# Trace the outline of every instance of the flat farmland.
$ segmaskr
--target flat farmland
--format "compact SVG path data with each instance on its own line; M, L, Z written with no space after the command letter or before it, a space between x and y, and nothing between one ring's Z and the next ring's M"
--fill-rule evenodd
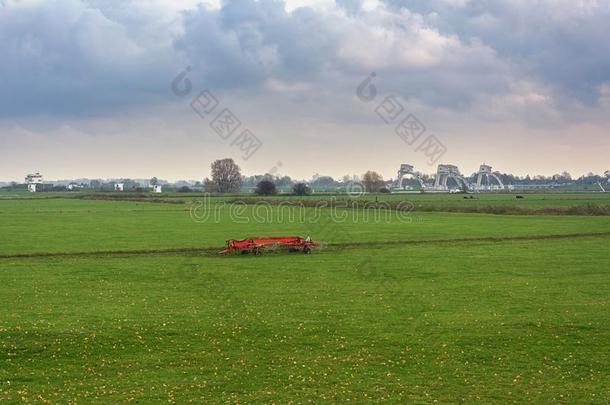
M610 216L502 215L413 211L403 218L393 214L377 221L342 210L308 208L299 212L307 221L296 220L280 208L248 205L235 209L215 198L208 207L218 216L204 220L196 205L56 198L0 201L0 315L0 402L209 402L434 402L609 402L610 342ZM283 254L220 257L216 253L228 238L284 234L307 235L325 244L311 255Z
M0 246L0 255L39 253L66 253L169 249L221 248L227 239L261 235L310 235L313 239L328 243L424 242L429 241L491 238L544 237L589 234L610 233L610 216L502 215L413 211L400 217L393 212L382 212L376 218L374 210L359 210L320 208L286 207L220 204L218 199L213 199L209 206L201 207L195 204L169 204L127 201L105 201L69 199L0 200L0 213L2 220L2 242Z

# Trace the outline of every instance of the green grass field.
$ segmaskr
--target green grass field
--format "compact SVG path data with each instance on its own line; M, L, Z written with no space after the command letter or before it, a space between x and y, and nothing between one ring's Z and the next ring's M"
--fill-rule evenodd
M194 221L189 204L84 200L60 193L51 198L25 197L0 199L0 359L0 402L103 403L129 402L216 403L463 402L609 403L610 395L610 216L502 215L412 211L407 219L390 216L380 221L349 218L340 224L332 221L337 211L306 209L300 213L312 221L289 221L288 214L273 206L262 215L256 206L244 206L238 216L217 197L211 201L218 218L202 222ZM228 238L285 234L307 235L329 245L310 254L281 254L219 257L216 253ZM460 196L414 196L438 204L498 203L530 204L542 207L566 204L609 204L605 194L528 195L517 203L513 195L489 195L467 202Z

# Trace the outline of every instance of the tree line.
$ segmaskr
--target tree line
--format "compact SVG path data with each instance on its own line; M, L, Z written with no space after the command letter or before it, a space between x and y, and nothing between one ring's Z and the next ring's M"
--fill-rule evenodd
M321 190L331 190L339 188L344 188L350 184L357 183L367 192L388 192L394 179L386 180L377 172L370 169L361 176L355 175L345 175L339 181L330 176L314 175L310 181L296 181L287 176L277 176L270 174L247 176L242 176L239 166L231 159L222 159L214 162L211 167L211 179L207 178L203 181L205 191L209 192L226 193L239 192L243 187L253 188L256 194L263 195L272 195L277 193L279 189L292 189L293 194L300 195L305 195L310 193L312 189ZM596 175L592 173L573 179L569 173L564 171L563 173L550 176L535 175L518 176L504 173L496 173L505 185L594 185L607 182L610 177L610 171L606 171L603 175ZM423 173L416 173L425 183L430 183L434 180L434 176ZM475 183L477 176L477 172L465 178L470 182ZM417 181L412 179L413 184L418 186Z
M163 191L185 192L202 191L213 193L237 193L244 188L253 190L260 195L274 195L280 190L285 192L289 190L295 195L306 195L311 193L313 189L317 191L330 191L356 184L368 192L389 192L393 179L386 180L378 172L370 170L361 175L345 175L340 179L336 179L331 176L315 174L310 180L296 180L286 175L281 176L269 173L261 175L242 176L240 167L230 158L215 160L211 165L211 177L193 183L184 181L172 183L163 182L156 177L142 183L131 179L123 179L115 181L90 180L86 185L85 182L78 183L79 188L87 188L99 191L113 191L116 183L122 183L125 191L146 192L151 185L163 184ZM496 173L505 185L552 185L556 186L571 185L594 185L608 182L610 171L606 171L603 175L589 174L574 178L566 171L550 176L535 175L517 176L505 173ZM435 175L415 172L426 183L432 183ZM25 185L13 182L2 188L7 190L25 188ZM64 191L68 188L63 185L47 187L47 191ZM465 178L470 182L474 183L477 176L476 172ZM407 183L418 187L418 182L414 179L407 179Z
M361 178L353 175L347 175L339 182L329 176L323 176L315 175L311 181L295 181L288 176L276 176L271 174L248 176L242 176L239 166L231 158L217 160L211 164L211 177L203 180L204 191L212 193L237 193L244 187L253 187L256 194L265 196L277 194L279 188L285 189L289 188L296 195L307 195L311 193L313 188L318 189L330 189L345 185L350 182L357 182L363 186L367 192L390 192L386 187L386 182L380 174L374 171L367 171Z

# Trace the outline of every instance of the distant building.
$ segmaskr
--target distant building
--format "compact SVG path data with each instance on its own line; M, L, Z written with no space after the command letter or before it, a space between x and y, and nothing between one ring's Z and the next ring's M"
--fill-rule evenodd
M67 189L71 191L78 189L83 188L83 186L76 183L71 183L67 185Z
M415 179L419 184L421 190L425 190L426 186L423 180L418 173L414 172L414 166L407 164L401 164L399 170L397 174L397 179L394 181L389 183L388 187L397 190L413 190L413 186L404 184L404 180Z
M42 191L43 183L43 179L42 175L38 172L34 173L36 174L29 174L26 176L25 181L28 187L28 192L33 192Z
M439 191L449 191L448 180L451 179L457 184L458 188L461 188L461 185L468 189L468 184L461 174L457 166L448 164L439 164L437 170L434 186L434 190Z
M491 166L484 164L482 164L477 174L476 180L476 184L473 188L477 191L487 191L502 190L506 188L503 183L496 173L493 172ZM492 180L496 181L497 185L492 185ZM485 184L483 184L483 179L485 179Z
M152 187L153 193L162 193L162 186L160 185L153 185Z
M114 186L114 190L120 192L124 191L124 183L115 183Z

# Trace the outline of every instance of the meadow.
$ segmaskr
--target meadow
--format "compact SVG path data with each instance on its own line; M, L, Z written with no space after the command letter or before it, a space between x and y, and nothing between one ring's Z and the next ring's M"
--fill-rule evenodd
M331 209L303 209L304 221L292 220L280 207L269 206L262 222L258 206L246 205L239 209L239 221L220 196L211 200L210 207L218 216L205 220L194 210L195 195L163 195L166 199L183 200L183 204L81 199L76 193L0 197L0 328L0 403L31 402L299 403L376 402L403 403L507 402L606 403L610 400L610 254L610 216L550 215L507 215L413 211L406 217L390 216L378 221L348 215L342 222ZM541 207L609 203L608 194L528 194L522 201L509 194L484 194L471 201L457 195L379 195L377 199L410 199L415 205L520 204ZM324 245L309 255L276 253L260 256L219 256L217 252L229 238L307 234Z

